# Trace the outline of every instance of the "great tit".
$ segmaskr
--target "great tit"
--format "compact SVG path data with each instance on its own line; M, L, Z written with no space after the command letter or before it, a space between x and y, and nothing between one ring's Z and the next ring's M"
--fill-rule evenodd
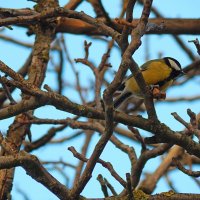
M159 59L151 60L143 64L140 69L142 74L145 81L148 86L158 86L160 91L164 92L173 82L175 78L184 73L179 62L175 59L170 57L165 57L161 59ZM128 98L131 96L134 96L138 98L143 98L142 93L133 75L128 76L117 89L117 93L120 94L115 98L114 103L114 108L119 108L122 103L123 102Z

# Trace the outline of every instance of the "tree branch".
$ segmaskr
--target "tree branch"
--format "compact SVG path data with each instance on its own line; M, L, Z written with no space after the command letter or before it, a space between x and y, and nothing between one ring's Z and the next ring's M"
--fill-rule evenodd
M69 192L64 185L63 185L59 182L44 168L36 157L25 152L26 151L22 151L17 154L13 156L1 156L0 159L1 166L0 164L0 169L8 169L19 166L23 167L26 171L28 175L29 175L34 179L43 185L52 192L60 199L64 199L69 198Z

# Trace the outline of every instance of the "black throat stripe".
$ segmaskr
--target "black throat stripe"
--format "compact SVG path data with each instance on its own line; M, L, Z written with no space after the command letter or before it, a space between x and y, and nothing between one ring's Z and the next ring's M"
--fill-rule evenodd
M158 82L157 85L159 85L159 87L161 87L167 83L168 81L172 80L177 77L180 73L179 71L173 70L172 70L169 76L168 78L167 76L167 78L163 80Z
M156 84L154 85L159 85L159 87L161 87L167 83L167 82L171 80L171 78L169 76L168 78L163 80L164 81L160 81Z

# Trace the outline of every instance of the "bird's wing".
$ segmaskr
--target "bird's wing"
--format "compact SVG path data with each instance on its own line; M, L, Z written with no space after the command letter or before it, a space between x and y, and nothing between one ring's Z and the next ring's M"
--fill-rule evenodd
M130 75L124 79L120 86L117 88L117 91L123 91L124 90L126 81L133 77L133 74ZM147 65L148 67L148 63L149 61L144 64L146 65L143 64L140 68L141 72L146 71L148 69Z
M140 67L141 72L142 71L146 71L148 69L149 63L150 62L152 61L149 61L145 63Z

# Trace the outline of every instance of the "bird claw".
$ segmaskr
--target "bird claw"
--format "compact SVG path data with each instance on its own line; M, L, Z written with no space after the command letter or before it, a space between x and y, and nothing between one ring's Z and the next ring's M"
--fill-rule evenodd
M151 85L150 88L150 92L151 90L154 99L161 100L166 98L166 93L160 90L160 89L159 85Z

